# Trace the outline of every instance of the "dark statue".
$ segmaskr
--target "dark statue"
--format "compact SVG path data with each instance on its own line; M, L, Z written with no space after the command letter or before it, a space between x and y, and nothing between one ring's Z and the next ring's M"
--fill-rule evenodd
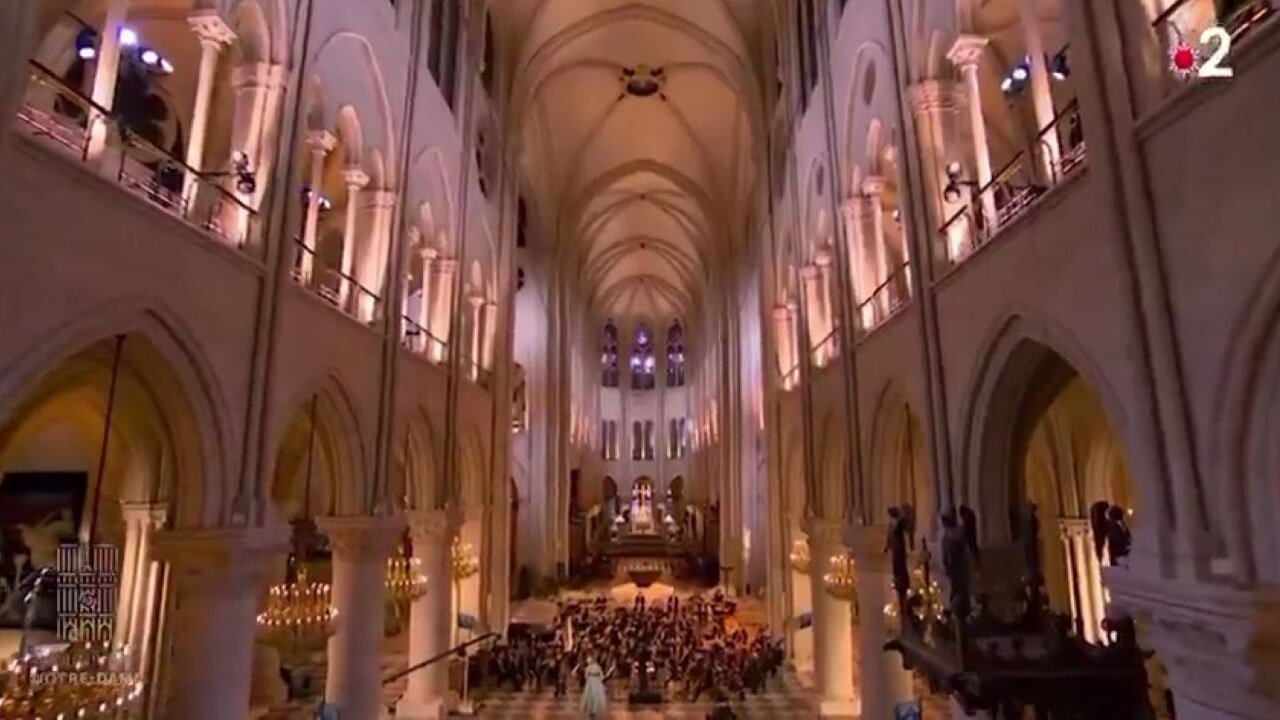
M965 527L958 521L954 510L947 510L941 517L942 529L942 564L949 583L949 608L953 617L962 620L970 616L971 604L971 557L970 542Z
M1117 505L1112 505L1106 501L1098 501L1090 507L1090 523L1094 538L1095 553L1100 562L1106 562L1111 565L1118 565L1120 559L1129 555L1132 543L1132 535L1127 526L1125 508Z
M913 543L914 527L914 511L910 505L889 508L890 525L886 541L885 552L890 552L893 587L901 603L910 588L910 571L908 565L908 554Z
M981 557L978 541L978 523L976 514L968 505L961 505L958 510L961 528L964 533L965 541L973 560L978 561Z

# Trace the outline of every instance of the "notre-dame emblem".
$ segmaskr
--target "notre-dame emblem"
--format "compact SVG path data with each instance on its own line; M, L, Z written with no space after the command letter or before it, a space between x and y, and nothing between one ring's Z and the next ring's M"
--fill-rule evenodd
M111 641L114 627L119 566L119 549L110 545L66 544L59 547L57 569L58 605L58 632L60 637L70 642L106 642Z

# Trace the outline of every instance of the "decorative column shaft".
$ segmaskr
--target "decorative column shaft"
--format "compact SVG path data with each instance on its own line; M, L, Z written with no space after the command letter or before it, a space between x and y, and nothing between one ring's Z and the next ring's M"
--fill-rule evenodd
M325 691L326 701L334 705L342 717L375 718L380 716L382 707L381 658L385 602L385 580L386 562L402 536L404 522L382 517L327 517L319 520L320 530L328 537L332 551L332 601L338 612L335 634L329 639L327 655L328 662Z
M980 69L982 56L989 42L988 38L976 35L960 35L948 52L948 59L960 70L965 82L971 135L977 182L980 188L986 188L993 180L993 173L981 94ZM980 204L988 233L992 232L998 219L994 193L986 192L980 198Z
M835 328L836 315L835 311L836 303L833 273L834 256L828 243L815 253L815 263L819 272L819 298L821 306L820 323L822 337L827 337ZM827 364L835 355L835 343L825 344L819 353L823 364Z
M152 661L151 642L155 635L154 618L160 594L161 568L152 546L153 534L163 527L167 514L167 506L163 504L139 503L121 503L125 527L124 558L121 569L121 583L117 605L117 618L115 630L117 647L129 646L134 669L146 677Z
M850 539L854 555L859 624L859 688L861 692L862 718L892 718L897 705L913 698L912 674L902 668L900 656L883 649L889 639L884 609L894 596L891 587L892 578L887 555L884 551L889 528L885 526L865 526L854 528Z
M272 565L277 563L287 549L286 539L237 529L164 531L154 536L156 556L170 565L171 614L166 625L170 654L163 660L165 705L159 716L195 720L217 720L245 716L249 705L257 605Z
M409 516L409 525L414 557L419 558L429 583L427 594L413 602L410 611L408 666L412 667L447 650L451 628L454 622L451 616L452 596L452 576L450 558L451 539L456 531L455 525L444 511L429 511ZM408 676L408 684L404 695L397 706L396 717L407 720L432 720L443 717L448 693L447 662L442 661Z
M830 557L844 548L840 540L840 525L834 521L815 519L811 521L809 537L811 565L810 577L813 611L813 635L817 693L820 701L819 711L822 716L854 717L858 715L852 663L852 615L848 604L832 597L826 592L823 577L830 570Z
M779 371L783 375L784 389L790 389L785 386L787 376L794 364L794 360L791 355L790 339L791 329L791 320L788 308L784 305L777 305L773 309L775 353L777 359Z
M492 300L486 300L482 309L483 324L482 361L484 368L492 370L494 366L494 353L496 337L498 304Z
M845 224L846 234L849 249L850 267L850 279L855 305L860 305L869 295L875 284L871 282L870 265L866 248L866 233L863 221L866 215L865 198L860 194L847 198L840 206L842 219Z
M867 201L870 226L871 259L874 267L874 283L869 291L875 298L873 304L876 308L878 322L888 316L890 296L885 292L876 292L887 279L889 275L884 222L884 210L883 197L886 183L882 176L870 176L864 180L861 189Z
M431 331L433 335L445 344L452 343L452 295L458 267L458 261L451 257L442 257L436 263L438 278L434 284L435 296L433 302ZM434 358L436 362L444 362L447 357L447 348L442 344L437 350L439 356Z
M349 311L353 309L350 303L351 294L356 290L353 286L353 273L358 233L358 224L360 212L359 196L361 190L369 183L369 177L361 168L349 167L344 171L343 175L347 190L347 197L343 245L341 259L339 286L339 304L342 309Z
M420 252L422 260L422 281L418 321L424 331L424 335L421 339L420 350L432 358L435 351L432 347L431 323L432 305L434 289L432 280L437 251L429 247L423 247Z
M210 109L219 57L222 47L235 41L236 35L215 10L204 9L193 12L188 19L192 30L198 38L201 48L193 110L190 122L186 158L186 164L197 173L204 171L204 156ZM184 176L184 197L189 207L194 203L198 177L188 173Z
M313 276L321 200L325 158L337 145L337 138L326 130L308 132L306 139L306 144L311 153L309 193L302 238L304 249L301 253L298 270L300 282L310 285Z
M90 97L96 105L109 112L114 108L121 53L120 32L125 26L130 0L109 0L106 8L95 63L94 77ZM93 108L89 113L86 126L87 132L86 158L92 161L100 161L104 154L109 133L109 119Z
M376 317L380 298L386 294L385 280L392 224L397 197L395 192L388 190L375 190L363 193L369 220L369 229L364 239L356 249L357 266L355 270L356 281L370 292L359 293L357 316L365 322L372 322Z
M1030 88L1036 122L1037 135L1052 124L1056 114L1052 94L1051 83L1035 0L1019 0L1019 9L1025 33L1026 52L1030 62ZM1049 132L1038 139L1037 148L1045 180L1056 180L1061 154L1057 133Z
M820 272L818 267L813 263L802 267L800 272L803 286L806 315L806 338L804 346L811 355L815 364L822 365L815 351L817 344L823 340L821 325L821 315Z
M920 190L927 195L934 228L940 228L964 207L963 202L951 202L944 197L943 190L947 182L945 165L952 160L954 118L957 107L957 92L954 82L939 80L926 80L911 86L908 93L917 128L917 141L924 166L924 176ZM940 240L945 243L945 256L935 251L935 255L951 259L958 257L968 238L969 228L958 222L941 238L935 231L929 233L935 238L931 246L936 248Z
M469 370L473 380L478 379L482 360L482 347L483 317L482 312L485 299L483 295L473 294L468 296L469 309L467 334L469 346Z

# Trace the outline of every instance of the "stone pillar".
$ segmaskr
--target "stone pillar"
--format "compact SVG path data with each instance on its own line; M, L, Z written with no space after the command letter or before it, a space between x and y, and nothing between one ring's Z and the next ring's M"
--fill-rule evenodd
M789 309L784 305L776 305L773 310L775 353L777 360L779 371L782 375L784 382L784 390L789 389L785 384L788 374L794 366L795 361L790 352L791 319Z
M863 219L866 213L864 198L860 195L854 195L841 203L840 210L845 227L850 261L850 279L855 305L860 306L874 288L874 283L870 282L869 264L865 247L865 231L863 225Z
M451 257L442 257L436 263L438 274L434 289L436 294L433 304L431 332L433 336L442 342L437 351L439 355L434 359L438 362L443 362L448 358L447 346L452 340L451 335L453 322L452 297L459 262Z
M810 353L812 357L812 362L821 366L822 364L815 351L817 346L824 338L821 328L821 316L820 271L816 264L810 264L802 267L800 272L803 286L806 316L806 337L803 342L804 351Z
M320 530L328 537L332 551L332 601L338 612L335 633L328 641L325 700L334 705L342 717L359 718L377 718L382 712L381 657L385 604L385 576L387 560L402 537L403 521L385 517L326 517L319 520Z
M422 283L418 321L426 333L421 339L420 350L429 357L434 357L433 341L430 333L432 306L434 288L432 280L437 252L434 248L423 246L420 251L422 262Z
M819 272L819 297L821 306L820 323L822 336L826 337L836 328L836 304L833 270L834 256L828 244L824 244L815 254L815 263ZM827 364L836 355L834 342L823 347L820 353L822 364Z
M224 45L228 45L235 41L236 35L215 9L200 9L189 15L188 21L201 46L193 110L189 125L186 164L197 173L204 171L204 156L210 109L220 53ZM194 203L198 177L188 172L184 179L184 197L189 209Z
M809 576L811 585L813 612L813 633L816 683L815 689L819 697L821 717L853 717L858 716L852 662L852 614L848 604L832 597L826 592L823 579L829 569L831 556L844 550L840 540L841 529L838 523L829 520L815 519L811 521L809 537L811 570Z
M153 659L152 644L157 629L154 622L160 597L162 570L152 547L153 535L164 526L167 515L167 506L162 503L121 503L125 528L124 557L120 571L120 584L115 631L116 646L130 648L132 667L144 677L148 676Z
M351 294L357 290L353 286L353 273L358 239L359 203L360 191L369 183L369 176L359 167L348 167L343 174L347 190L347 197L343 245L341 259L339 286L339 306L350 313L354 309L350 303Z
M1050 79L1035 0L1019 0L1019 8L1025 35L1026 53L1030 62L1030 91L1036 123L1036 134L1050 126L1056 117ZM1046 181L1056 182L1061 154L1057 134L1050 132L1040 138L1036 149Z
M413 602L410 612L408 666L412 667L447 650L450 637L452 598L452 580L450 556L451 541L456 529L456 522L443 511L429 511L410 515L409 521L414 557L419 558L429 583L427 594ZM433 720L444 717L448 691L448 660L441 661L409 675L406 691L396 707L396 717L401 720Z
M258 531L217 528L159 532L153 540L157 558L169 564L171 611L164 629L169 652L159 657L163 672L161 684L166 692L164 711L158 715L189 720L217 720L244 717L249 707L254 640L259 597L270 570L287 550L285 537Z
M337 138L330 132L323 130L308 132L305 142L311 153L309 195L303 227L302 242L305 249L301 253L298 266L299 279L305 286L311 283L314 271L314 258L318 242L317 238L325 159L328 153L333 151L337 144Z
M39 3L35 0L8 0L0 4L0 165L4 164L3 157L8 150L10 127L25 94L29 76L28 62L36 41L36 8Z
M468 329L466 334L469 346L467 356L469 360L468 371L473 380L478 379L482 360L482 347L483 317L482 312L485 299L483 295L477 294L471 294L467 298L469 304Z
M908 87L908 94L917 129L917 141L925 171L920 190L927 198L933 227L925 234L933 238L931 245L935 250L935 257L957 258L966 245L972 228L960 223L950 229L944 238L937 232L951 217L964 208L964 201L950 202L944 198L943 190L947 182L946 165L955 158L954 121L958 105L958 92L954 82L941 80L926 80ZM939 243L943 243L945 254L937 252Z
M980 188L988 187L993 178L993 173L981 96L980 68L982 56L989 42L988 38L976 35L961 35L955 41L948 53L948 59L960 70L965 83L970 129L977 182ZM994 193L988 192L979 197L985 223L987 234L992 232L998 219Z
M1275 681L1280 675L1280 597L1273 588L1243 589L1188 580L1158 578L1140 568L1107 567L1102 573L1115 611L1134 616L1140 629L1139 642L1165 666L1179 720L1271 720L1280 716L1280 689Z
M90 97L99 106L107 111L113 110L121 55L120 31L125 26L130 0L109 0L106 7L95 65L95 71ZM100 162L105 152L110 128L108 119L96 110L91 110L87 119L87 133L86 158L91 161Z
M492 371L494 367L494 355L497 327L498 304L492 300L486 300L482 309L483 329L482 352L482 361L483 367Z
M798 367L798 365L801 360L801 337L802 333L799 324L800 315L798 301L789 298L786 304L789 320L789 332L787 340L790 347L790 354L793 365ZM797 374L797 382L799 375Z
M863 180L861 190L866 199L867 211L870 221L870 236L869 240L874 277L874 282L868 292L875 293L887 279L889 274L886 239L884 224L884 208L883 197L886 183L882 176L869 176ZM873 305L876 309L876 322L882 321L888 315L891 298L887 292L881 291L874 295Z
M278 122L288 78L287 68L281 64L263 63L243 63L233 68L231 78L234 101L231 121L229 149L233 152L243 152L257 181L256 190L250 194L241 193L231 178L224 180L224 186L250 208L260 210L268 191L274 167L279 136ZM252 215L238 203L223 203L219 221L225 236L242 244L263 242L264 222L251 226ZM286 156L283 161L292 161L292 156Z
M356 249L357 266L355 270L356 281L370 292L359 292L357 316L365 322L375 321L380 298L386 295L385 280L392 225L397 198L394 191L381 189L364 193L365 205L369 219L369 230L363 242Z
M862 718L892 718L894 709L899 704L913 699L912 675L902 667L900 654L884 651L884 645L889 639L884 613L885 606L893 601L892 580L889 557L884 551L888 528L884 526L860 526L851 529L849 536L855 564L859 625L859 688L861 692Z

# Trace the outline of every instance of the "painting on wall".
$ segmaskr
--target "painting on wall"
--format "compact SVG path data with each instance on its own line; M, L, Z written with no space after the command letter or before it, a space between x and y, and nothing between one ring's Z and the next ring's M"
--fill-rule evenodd
M82 472L5 473L0 480L0 629L19 629L23 627L25 586L39 569L56 566L59 544L76 542L88 486L88 475ZM38 598L33 627L53 631L56 627L56 592L44 592Z

